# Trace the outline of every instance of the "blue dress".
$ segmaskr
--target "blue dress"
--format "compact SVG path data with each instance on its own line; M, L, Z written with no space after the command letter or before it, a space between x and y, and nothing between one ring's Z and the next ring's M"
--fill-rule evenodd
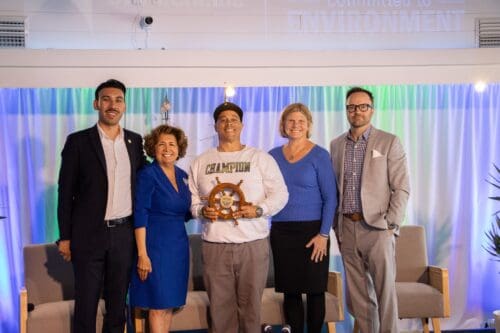
M137 271L137 258L133 267L130 290L130 302L132 306L155 309L162 309L180 307L184 305L186 300L189 270L189 243L185 223L190 217L191 195L187 183L188 176L184 171L176 166L175 171L178 193L156 161L144 167L137 175L134 212L134 228L146 227L146 248L152 264L152 271L144 282L140 280Z

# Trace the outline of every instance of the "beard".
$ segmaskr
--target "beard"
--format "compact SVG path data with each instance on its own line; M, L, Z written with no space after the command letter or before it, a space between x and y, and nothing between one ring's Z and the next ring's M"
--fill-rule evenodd
M363 127L369 123L369 120L364 118L357 118L352 120L350 119L349 121L350 125L354 128L358 128Z

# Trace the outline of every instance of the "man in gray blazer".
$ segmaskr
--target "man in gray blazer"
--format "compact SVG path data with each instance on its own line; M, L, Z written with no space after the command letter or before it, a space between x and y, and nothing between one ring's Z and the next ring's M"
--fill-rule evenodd
M336 175L339 193L339 202L334 225L345 268L347 289L347 303L349 311L355 318L361 331L365 333L378 332L398 332L397 321L398 317L395 284L395 238L398 234L400 224L404 217L409 194L409 179L405 152L398 138L393 135L375 128L371 124L371 118L374 113L372 92L359 87L353 87L346 93L346 113L351 129L331 142L331 155Z

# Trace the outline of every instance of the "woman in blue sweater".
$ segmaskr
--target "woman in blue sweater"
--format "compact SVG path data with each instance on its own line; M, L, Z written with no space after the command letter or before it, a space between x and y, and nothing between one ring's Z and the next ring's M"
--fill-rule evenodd
M280 121L280 134L289 140L286 144L272 149L270 153L278 163L289 191L289 199L287 205L276 215L272 218L271 241L274 262L276 291L284 293L284 308L285 318L293 332L304 332L304 308L302 300L302 293L307 294L307 333L320 333L325 315L325 293L327 285L329 262L329 236L337 204L337 188L330 155L327 151L309 140L312 124L312 115L306 105L295 103L288 106L283 110Z

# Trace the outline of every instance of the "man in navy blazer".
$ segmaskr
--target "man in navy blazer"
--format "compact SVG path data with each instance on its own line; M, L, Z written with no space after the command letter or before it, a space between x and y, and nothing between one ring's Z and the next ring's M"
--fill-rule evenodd
M374 112L372 92L359 87L353 87L346 94L346 111L351 130L331 141L331 154L336 175L339 193L339 203L334 225L346 273L348 309L355 318L361 331L366 333L377 332L398 332L398 319L395 283L395 239L404 216L409 194L409 179L405 152L398 138L391 134L374 128L371 124L371 118Z
M106 310L103 326L103 332L124 333L126 299L134 250L134 239L132 217L133 196L136 172L145 162L142 143L142 137L138 134L121 128L119 122L126 110L125 97L126 89L123 83L112 79L100 84L95 91L94 109L98 112L98 121L95 126L69 135L62 152L62 162L59 177L58 218L60 237L58 244L60 254L73 264L75 281L74 333L88 333L96 331L96 317L99 298L102 294L105 300Z

